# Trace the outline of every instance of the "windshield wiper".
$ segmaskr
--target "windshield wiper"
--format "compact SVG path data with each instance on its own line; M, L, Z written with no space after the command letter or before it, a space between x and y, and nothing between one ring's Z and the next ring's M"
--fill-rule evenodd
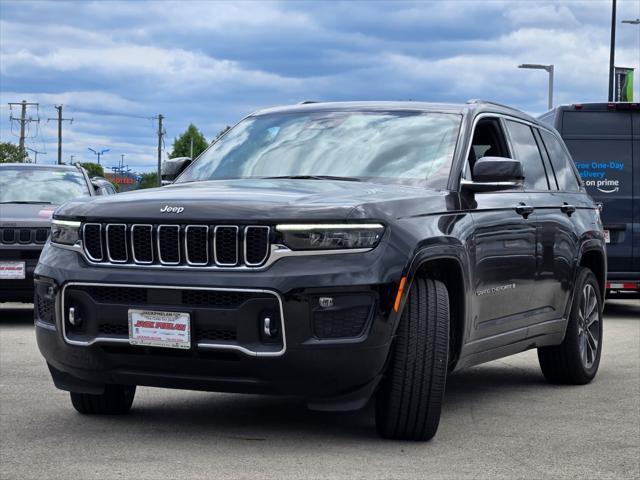
M45 201L2 201L0 204L50 204L53 202Z
M361 179L354 177L334 176L326 175L291 175L287 176L279 176L259 177L262 179L290 179L313 180L328 180L347 181L351 181L360 182Z

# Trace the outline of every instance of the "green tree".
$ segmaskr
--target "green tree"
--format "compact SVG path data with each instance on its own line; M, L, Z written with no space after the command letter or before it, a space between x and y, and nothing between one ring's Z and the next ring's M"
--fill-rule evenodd
M83 162L79 164L88 171L89 177L100 176L100 177L104 177L104 171L102 165L96 163L90 162Z
M29 162L30 160L27 154L22 153L17 145L7 142L0 142L0 163L16 163Z
M142 178L138 185L138 189L154 188L158 186L157 179L157 172L151 172L149 173L142 173Z
M208 147L208 142L204 136L194 124L190 124L185 132L178 137L174 139L172 151L169 156L170 158L183 157L191 157L191 143L193 139L193 158L195 158Z

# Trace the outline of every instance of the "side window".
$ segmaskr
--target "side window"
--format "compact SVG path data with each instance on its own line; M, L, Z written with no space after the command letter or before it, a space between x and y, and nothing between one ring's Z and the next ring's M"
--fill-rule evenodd
M508 158L510 157L502 128L498 119L494 118L483 118L476 123L469 154L468 161L471 173L473 171L473 167L477 159L487 156L504 157Z
M574 171L569 162L572 161L556 136L542 129L541 134L549 157L551 161L555 174L559 189L566 191L579 191L580 187Z
M533 134L531 127L525 124L509 120L505 121L511 138L514 151L514 157L522 162L525 178L524 185L526 190L549 190L549 185L544 167L542 158Z

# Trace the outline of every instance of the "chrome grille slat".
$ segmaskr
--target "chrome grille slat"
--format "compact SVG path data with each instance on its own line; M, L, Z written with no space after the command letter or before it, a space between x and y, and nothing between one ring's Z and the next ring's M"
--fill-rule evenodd
M181 261L180 244L180 225L168 225L164 224L158 226L156 235L158 252L158 257L161 264L166 265L179 265Z
M223 270L264 268L268 263L273 247L270 241L271 228L265 225L191 224L180 224L106 223L88 222L82 225L82 250L86 261L97 265L162 267L219 269Z
M130 240L131 244L131 249L133 261L138 264L152 264L154 259L153 248L153 225L147 224L135 224L131 226L131 236ZM136 245L138 245L137 252L136 251Z
M238 237L239 227L234 225L217 225L214 229L214 260L217 266L236 266L238 263Z
M209 262L209 226L193 225L189 225L185 227L184 243L185 255L187 264L197 266L206 266ZM192 248L188 248L190 244Z
M108 224L105 229L106 235L107 256L112 263L127 263L128 259L128 249L126 237L127 229L127 224Z

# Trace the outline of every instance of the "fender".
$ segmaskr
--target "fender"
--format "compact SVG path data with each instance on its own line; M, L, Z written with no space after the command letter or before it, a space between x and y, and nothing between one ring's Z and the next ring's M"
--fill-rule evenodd
M395 336L406 302L412 284L417 274L422 266L431 261L444 259L456 261L459 265L462 273L463 289L461 296L463 299L462 305L459 305L461 317L458 325L460 336L456 343L455 352L452 352L452 359L457 362L461 347L466 337L466 332L468 324L468 307L470 300L470 263L468 258L468 254L464 246L456 240L456 243L452 243L450 238L445 237L438 240L444 240L444 242L427 246L417 250L403 271L403 278L405 278L404 287L402 291L399 306L397 312L392 311L393 335Z

